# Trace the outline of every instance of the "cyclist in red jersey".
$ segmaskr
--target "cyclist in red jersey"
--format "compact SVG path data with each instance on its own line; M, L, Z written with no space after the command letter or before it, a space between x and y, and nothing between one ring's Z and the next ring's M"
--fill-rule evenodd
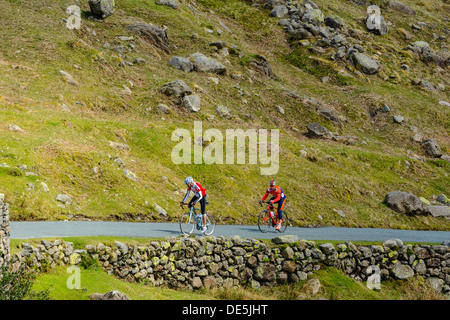
M200 183L194 181L192 177L189 177L185 179L185 183L187 187L187 191L183 201L180 202L180 205L183 205L189 196L190 192L191 191L195 192L193 197L188 204L189 210L193 205L194 207L199 201L201 206L202 220L202 225L203 227L202 232L205 232L207 230L206 225L206 216L205 212L206 200L206 189L203 188Z
M286 196L283 191L279 186L276 186L276 181L273 179L271 179L269 188L267 189L265 194L260 202L261 204L271 193L272 197L269 202L273 204L278 203L277 212L277 224L275 229L278 230L281 228L282 216L282 211L286 198Z

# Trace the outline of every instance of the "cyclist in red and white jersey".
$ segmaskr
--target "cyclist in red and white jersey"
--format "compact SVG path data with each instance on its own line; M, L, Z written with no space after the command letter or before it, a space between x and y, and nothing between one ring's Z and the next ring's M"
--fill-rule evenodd
M201 207L203 232L207 231L206 224L206 217L205 213L206 199L206 189L202 187L200 183L194 181L192 177L189 177L185 179L185 183L187 187L187 191L183 201L180 202L180 205L183 205L189 196L191 191L195 192L193 198L189 201L188 205L189 209L199 202Z

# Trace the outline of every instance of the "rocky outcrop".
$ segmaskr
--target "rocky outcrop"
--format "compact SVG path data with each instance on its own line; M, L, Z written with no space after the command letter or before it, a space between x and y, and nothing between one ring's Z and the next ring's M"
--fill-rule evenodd
M162 28L156 26L152 24L147 24L139 22L135 22L125 27L134 33L138 34L141 38L169 54L171 51L169 40L166 30Z

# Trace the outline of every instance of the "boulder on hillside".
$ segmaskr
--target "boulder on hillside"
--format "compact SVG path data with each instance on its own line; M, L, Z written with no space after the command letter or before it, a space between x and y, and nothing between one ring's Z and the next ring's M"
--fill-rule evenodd
M179 1L177 0L156 0L155 3L155 4L160 5L164 5L172 8L176 10L179 5Z
M189 56L190 61L192 62L196 71L219 74L224 74L226 71L226 67L219 62L212 58L208 57L201 53L197 52Z
M309 136L311 138L330 138L332 137L332 133L325 127L321 125L316 122L315 122L307 125L307 136Z
M374 60L365 54L363 53L357 52L353 52L350 56L350 61L354 64L355 68L363 72L363 73L371 75L377 73L380 67L377 61Z
M324 22L324 16L323 12L319 9L313 9L308 11L303 15L302 20L302 21L306 23L310 23L314 25L319 26L323 24Z
M402 2L398 1L390 1L388 7L389 8L394 10L400 12L413 16L415 15L415 11L406 4Z
M152 24L147 24L139 22L135 22L125 27L126 28L142 37L146 41L167 53L171 52L169 40L166 30L158 27Z
M114 8L115 5L114 0L89 0L88 5L89 3L90 10L93 15L100 17L104 19L113 14Z
M442 152L441 152L440 148L435 139L426 139L428 140L423 140L421 143L427 154L433 157L438 158L442 156Z
M403 214L411 215L424 214L425 210L426 204L413 194L408 192L397 191L393 191L388 193L385 198L384 202L388 205L387 206L400 213L405 213Z
M194 66L190 60L186 58L182 57L179 57L175 56L170 60L170 64L176 68L183 71L188 72L194 70Z
M393 191L388 193L385 197L384 201L389 207L398 212L409 215L430 215L434 217L441 217L450 218L450 208L445 205L429 205L413 194L408 192L397 191Z
M265 75L266 77L275 79L275 76L271 67L265 56L261 55L257 55L250 63L249 66L256 70L257 71Z
M192 89L181 80L176 80L165 84L160 90L162 93L170 97L175 98L182 98L186 95L190 95L193 92Z

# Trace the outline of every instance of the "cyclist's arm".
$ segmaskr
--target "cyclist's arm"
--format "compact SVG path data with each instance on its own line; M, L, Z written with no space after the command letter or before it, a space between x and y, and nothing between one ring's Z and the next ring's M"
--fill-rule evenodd
M200 201L203 197L202 193L200 190L198 193L198 198L194 203L194 205Z
M263 202L268 196L269 194L270 193L266 192L262 199Z
M184 201L185 203L190 193L190 189L188 189L186 194L182 202L184 203Z

